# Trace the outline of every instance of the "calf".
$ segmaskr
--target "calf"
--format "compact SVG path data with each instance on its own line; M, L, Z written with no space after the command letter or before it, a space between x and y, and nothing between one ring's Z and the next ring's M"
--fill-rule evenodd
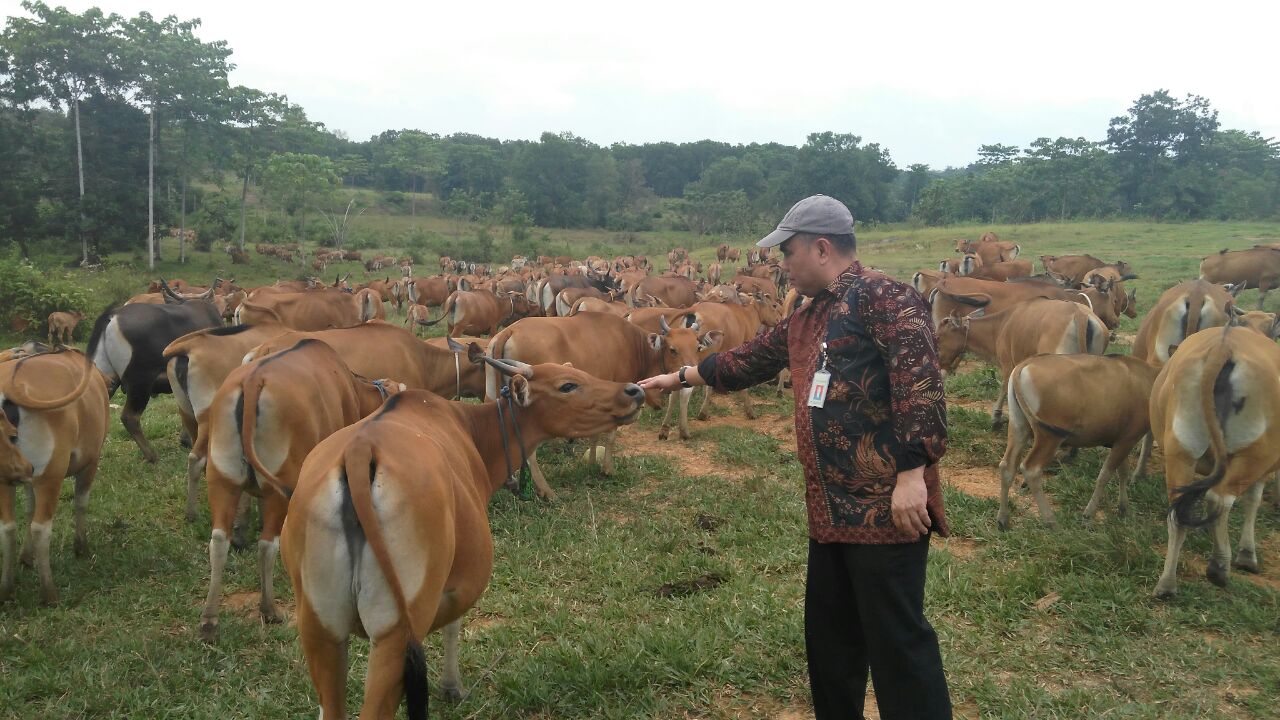
M457 655L462 616L484 592L492 572L493 548L486 508L490 498L507 483L520 457L551 437L588 437L611 432L635 419L646 396L637 385L602 380L565 365L489 361L497 372L510 377L499 400L478 405L451 402L429 393L410 391L392 398L374 415L329 437L315 448L302 469L282 539L282 550L296 595L299 636L324 718L346 718L347 641L352 633L370 638L371 646L361 718L391 718L404 695L409 719L427 718L428 689L422 642L431 631L444 627L445 647L441 685L448 698L462 697Z
M17 548L16 485L25 485L32 519L22 555L25 563L33 562L38 570L41 601L47 605L57 604L58 594L51 574L50 553L53 520L64 477L74 476L75 553L79 558L88 552L86 515L89 493L97 471L109 418L106 384L87 357L76 350L63 349L19 357L0 363L0 498L0 603L13 597L16 585L14 556Z
M1226 587L1231 560L1227 518L1237 498L1244 499L1244 522L1235 567L1251 572L1258 572L1255 521L1266 475L1280 468L1280 445L1273 440L1280 427L1280 350L1274 341L1250 329L1228 326L1203 330L1188 337L1161 370L1153 388L1150 404L1151 429L1164 452L1166 486L1170 503L1167 519L1168 544L1164 568L1153 594L1158 598L1171 598L1177 590L1176 568L1188 528L1212 526L1213 548L1205 576L1214 584ZM1206 512L1198 517L1195 510L1203 499L1207 504ZM1197 471L1209 473L1196 480Z
M50 344L65 345L72 341L75 328L85 317L84 313L79 311L71 312L53 312L48 317L48 339Z
M1020 362L1009 375L1007 395L1009 420L1006 450L999 466L1001 474L1001 496L997 522L1001 530L1009 529L1009 496L1019 465L1036 499L1043 523L1054 526L1053 512L1042 491L1043 471L1063 444L1073 448L1104 446L1110 449L1083 515L1087 521L1095 516L1107 479L1118 471L1134 446L1148 433L1150 426L1147 413L1134 410L1148 406L1152 387L1159 369L1131 357L1077 354L1069 355L1038 355ZM1127 482L1120 481L1118 512L1124 516L1128 511ZM1133 479L1145 470L1145 452L1134 468ZM1024 462L1022 458L1030 439L1032 447Z
M279 535L297 477L306 456L321 440L375 411L389 394L404 387L389 381L372 381L354 375L333 349L321 341L306 339L287 349L241 366L230 374L219 389L209 409L209 461L206 469L212 528L209 549L211 569L210 589L201 618L200 636L207 641L217 640L223 575L229 547L228 535L243 491L261 498L263 507L259 551L261 589L260 610L265 623L282 621L273 603L272 580Z

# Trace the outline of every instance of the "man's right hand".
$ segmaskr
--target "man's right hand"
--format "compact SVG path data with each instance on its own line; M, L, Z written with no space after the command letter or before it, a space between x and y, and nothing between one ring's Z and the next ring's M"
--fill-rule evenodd
M647 390L651 389L664 390L675 390L680 388L678 373L668 373L655 376L642 380L638 383L641 388Z

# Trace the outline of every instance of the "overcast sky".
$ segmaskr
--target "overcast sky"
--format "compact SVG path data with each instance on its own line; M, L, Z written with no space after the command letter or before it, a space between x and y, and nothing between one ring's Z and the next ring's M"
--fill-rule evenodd
M887 148L900 168L917 161L938 168L972 162L981 143L1026 145L1039 136L1104 139L1110 117L1122 114L1139 95L1161 88L1206 96L1225 126L1280 136L1280 93L1275 92L1275 39L1280 4L1268 2L1002 2L769 2L388 2L129 0L45 0L78 11L94 5L129 17L141 10L203 20L202 40L227 40L234 51L232 83L285 94L313 118L360 141L387 129L412 128L444 134L464 131L503 139L536 138L544 131L569 131L600 144L700 140L802 144L807 133L826 130L853 133ZM5 16L22 13L18 0L0 0Z

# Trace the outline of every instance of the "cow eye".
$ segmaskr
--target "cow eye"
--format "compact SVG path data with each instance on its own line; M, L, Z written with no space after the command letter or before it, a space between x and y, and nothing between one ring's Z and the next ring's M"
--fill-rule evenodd
M578 388L577 384L571 382L567 382L560 386L559 391L563 393L568 393Z

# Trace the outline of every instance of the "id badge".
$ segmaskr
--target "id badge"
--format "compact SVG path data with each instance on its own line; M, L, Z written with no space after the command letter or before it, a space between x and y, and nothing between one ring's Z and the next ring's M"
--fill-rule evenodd
M822 408L824 405L831 379L831 373L824 369L815 372L813 378L809 391L807 404L809 407Z

